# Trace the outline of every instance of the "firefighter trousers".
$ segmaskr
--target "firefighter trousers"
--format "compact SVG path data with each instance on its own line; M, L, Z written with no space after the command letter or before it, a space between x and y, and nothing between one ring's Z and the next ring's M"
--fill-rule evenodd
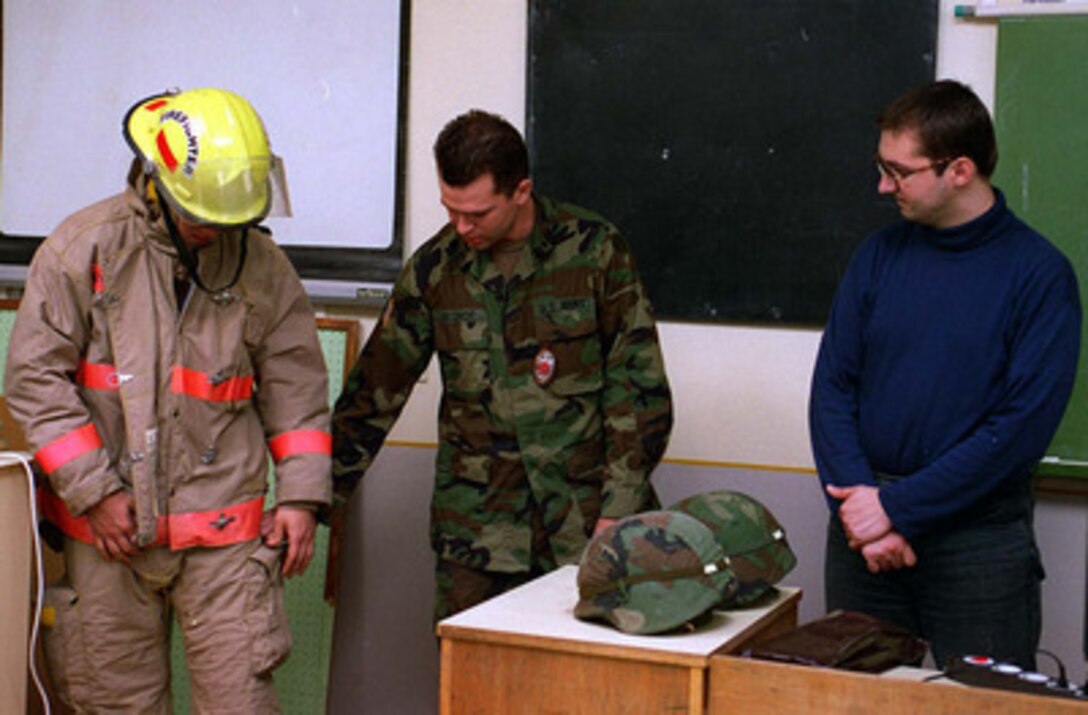
M51 679L58 697L77 712L171 713L170 617L174 613L181 633L189 676L192 713L279 713L271 673L290 652L290 636L285 612L280 553L263 545L259 538L228 546L172 551L164 547L149 548L132 559L131 565L104 560L93 547L71 538L65 538L66 577L46 590L46 604L54 608L54 625L45 631L44 642Z

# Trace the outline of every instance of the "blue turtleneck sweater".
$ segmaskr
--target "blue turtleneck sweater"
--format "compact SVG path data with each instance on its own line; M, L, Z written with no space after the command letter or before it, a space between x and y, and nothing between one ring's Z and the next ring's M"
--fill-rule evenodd
M1029 473L1046 449L1063 414L1075 377L1081 320L1077 281L1068 260L1049 242L1014 216L999 191L994 205L977 219L952 229L935 229L903 220L869 237L857 251L840 285L820 347L812 384L810 407L811 438L821 482L844 486L881 483L880 500L895 529L909 540L946 523L972 518L974 506L1009 494L1023 514L1030 510Z

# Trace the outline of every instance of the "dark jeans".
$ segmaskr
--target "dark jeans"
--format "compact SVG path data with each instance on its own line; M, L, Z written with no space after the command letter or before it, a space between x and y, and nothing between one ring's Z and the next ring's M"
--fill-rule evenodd
M837 609L859 611L904 627L929 642L936 665L944 668L950 659L969 654L985 655L1034 670L1041 625L1040 584L1043 574L1030 522L1025 519L1005 523L968 525L923 536L911 544L919 560L915 567L871 575L860 552L850 550L838 518L833 515L829 524L825 568L825 593L828 611Z

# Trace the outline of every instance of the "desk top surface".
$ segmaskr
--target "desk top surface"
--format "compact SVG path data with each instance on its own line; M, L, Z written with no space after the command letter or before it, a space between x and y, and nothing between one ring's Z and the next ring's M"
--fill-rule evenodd
M691 632L659 635L634 635L625 633L603 623L582 621L574 617L573 610L577 600L577 566L562 567L520 587L441 621L436 628L440 637L462 637L470 633L478 639L491 635L574 641L583 646L617 646L676 654L706 657L742 637L765 618L772 618L796 604L802 594L798 588L780 587L777 596L758 607L713 612L710 620Z
M17 476L25 480L25 473L29 467L28 462L31 456L22 452L0 450L0 475L4 475Z

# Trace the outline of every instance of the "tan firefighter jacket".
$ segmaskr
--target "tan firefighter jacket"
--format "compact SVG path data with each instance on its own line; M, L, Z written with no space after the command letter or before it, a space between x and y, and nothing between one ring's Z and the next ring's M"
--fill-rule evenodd
M35 253L11 337L5 377L6 397L52 487L73 515L79 515L117 489L130 489L135 499L139 544L163 541L163 525L176 515L222 509L258 499L266 492L270 454L275 464L275 503L327 503L330 499L329 418L326 369L317 338L313 312L292 265L267 234L257 229L248 230L248 253L238 282L213 296L192 286L179 306L174 280L185 275L157 210L144 202L144 181L134 173L125 192L81 210L63 222ZM238 264L242 236L238 230L197 251L201 279L211 289L228 283Z

